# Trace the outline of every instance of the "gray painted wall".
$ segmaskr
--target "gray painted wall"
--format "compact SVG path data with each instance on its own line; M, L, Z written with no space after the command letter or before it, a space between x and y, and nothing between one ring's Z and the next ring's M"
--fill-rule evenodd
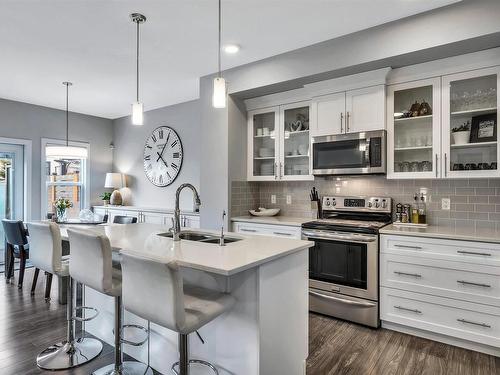
M59 110L18 102L0 99L0 137L28 139L32 141L32 190L31 205L32 219L39 219L41 207L41 159L41 138L65 139L65 112ZM70 123L69 136L70 140L90 143L90 194L91 204L99 204L100 200L98 196L103 190L105 173L111 171L112 165L112 153L109 148L113 135L112 120L74 113L70 113Z
M200 185L200 162L201 156L200 147L206 140L201 141L199 101L192 101L145 112L144 117L144 126L132 126L129 117L124 117L113 121L114 137L114 148L113 169L128 175L127 188L121 190L126 204L146 207L169 208L174 207L176 189L181 183L190 182L198 189ZM157 187L148 181L145 175L143 167L143 151L146 140L157 126L170 126L178 133L183 145L184 156L182 168L177 178L172 185L165 187ZM192 211L194 206L191 191L185 191L181 196L181 209ZM203 204L207 203L202 192L201 197Z

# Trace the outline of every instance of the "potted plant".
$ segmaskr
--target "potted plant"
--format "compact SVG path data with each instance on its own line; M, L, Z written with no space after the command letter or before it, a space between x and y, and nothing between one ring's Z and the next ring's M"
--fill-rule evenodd
M102 199L104 206L106 206L110 204L111 194L110 192L105 192L101 194L100 197Z
M452 129L452 134L453 140L455 145L468 144L470 141L470 121L468 121L463 124L459 126Z
M57 221L60 222L65 222L67 219L67 209L72 207L74 205L67 199L63 198L59 198L55 201L54 206L56 211Z

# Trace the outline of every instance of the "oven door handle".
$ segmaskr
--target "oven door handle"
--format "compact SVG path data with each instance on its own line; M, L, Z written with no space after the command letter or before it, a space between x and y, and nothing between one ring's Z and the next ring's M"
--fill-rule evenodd
M309 295L330 300L339 302L350 305L359 307L368 308L376 307L376 303L354 301L347 299L335 296L326 295L324 294L312 291L309 291Z
M345 235L333 233L320 233L312 231L308 231L302 230L302 234L309 239L333 240L347 241L355 243L366 243L373 242L377 241L377 235L363 235L363 237L357 235L353 235L345 234Z

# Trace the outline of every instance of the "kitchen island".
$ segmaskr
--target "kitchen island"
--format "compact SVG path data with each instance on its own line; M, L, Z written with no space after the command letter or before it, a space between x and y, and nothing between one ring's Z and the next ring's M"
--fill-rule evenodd
M252 236L230 233L226 234L227 238L238 240L221 247L217 244L183 240L176 242L164 235L168 230L165 226L143 223L127 225L78 226L78 228L108 235L114 252L132 254L161 262L176 261L182 268L183 277L186 283L231 293L236 299L236 305L229 311L198 331L205 341L205 345L193 335L190 346L190 357L207 360L218 367L220 374L256 375L305 374L305 361L308 355L308 249L314 244L308 241L260 236ZM151 323L150 366L164 374L170 373L170 366L178 360L177 333ZM86 324L86 331L113 345L113 298L85 288L85 304L99 309L100 313L97 318ZM135 347L124 345L124 352L143 362L148 363L147 346ZM125 311L124 324L138 324L146 327L148 322ZM66 227L61 226L62 238L67 238ZM212 231L202 231L209 234L218 235ZM130 334L127 339L134 339Z

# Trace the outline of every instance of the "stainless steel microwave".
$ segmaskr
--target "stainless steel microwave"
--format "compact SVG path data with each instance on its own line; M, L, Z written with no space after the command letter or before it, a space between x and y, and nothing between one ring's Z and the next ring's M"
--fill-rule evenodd
M325 175L369 174L386 174L386 130L378 130L376 131L371 131L355 133L313 137L312 142L312 154L313 174L318 176Z

